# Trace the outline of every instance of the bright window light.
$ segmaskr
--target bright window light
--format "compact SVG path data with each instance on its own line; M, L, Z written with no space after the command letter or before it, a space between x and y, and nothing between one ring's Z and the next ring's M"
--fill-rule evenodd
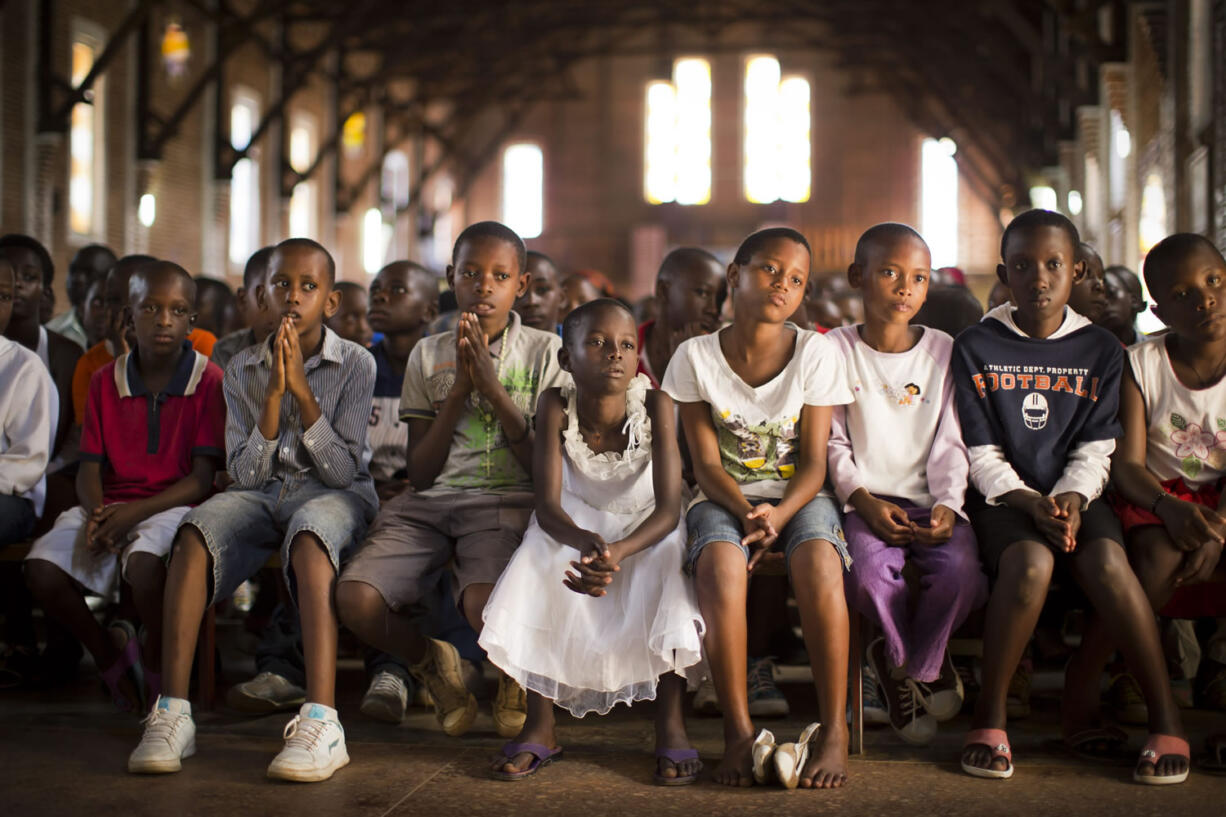
M644 194L647 201L652 204L675 201L676 197L676 171L674 162L676 157L676 93L671 81L653 81L648 84L646 93Z
M745 79L744 183L746 199L755 203L769 203L778 200L801 202L809 200L811 187L810 154L810 89L808 81L800 77L781 78L779 62L774 56L754 56L747 61Z
M1045 185L1032 186L1029 190L1029 194L1032 206L1041 209L1054 211L1058 210L1058 197L1056 191L1051 186Z
M156 200L154 195L150 193L145 193L140 197L138 207L138 218L141 224L146 228L150 227L155 223L156 217Z
M502 201L503 222L523 238L532 238L540 236L543 230L543 152L537 144L521 143L508 146L504 152L503 162Z
M1150 173L1147 177L1143 188L1140 209L1138 236L1140 253L1144 257L1153 246L1160 242L1167 234L1167 215L1165 189L1162 178L1158 173Z
M252 153L236 162L232 171L230 191L229 260L236 265L243 265L259 247L260 229L260 203L259 166ZM235 92L230 114L230 138L233 148L240 151L249 145L259 116L259 102L251 93L240 90Z
M711 195L711 75L709 62L701 58L684 58L675 61L672 82L654 81L648 84L646 100L644 194L646 201L655 204L672 201L689 205L707 204Z
M1068 212L1074 216L1080 215L1083 208L1083 201L1081 193L1076 190L1070 190L1067 197Z
M933 268L958 265L958 201L959 181L957 163L953 157L957 146L947 138L939 140L929 138L924 140L921 147L921 231L930 249Z
M699 58L678 59L674 67L674 82L677 100L677 155L676 159L677 193L676 200L679 204L696 205L709 203L711 192L711 75L709 61Z
M431 198L433 209L436 214L431 238L432 242L431 258L438 267L446 266L450 262L453 240L453 210L454 182L448 175L443 175L434 182Z
M381 211L377 208L370 208L364 214L362 231L363 265L366 272L372 274L376 273L385 263L386 250L391 237L392 227L384 223Z
M296 183L291 194L289 209L289 236L315 238L317 221L316 184L312 179ZM291 167L300 174L306 172L315 160L317 139L314 120L301 115L294 118L290 134L289 159Z
M69 224L72 233L82 236L91 236L99 231L97 216L102 209L101 190L102 124L102 77L98 77L94 83L90 95L91 102L78 103L72 107L70 116ZM92 39L80 38L73 41L71 53L72 65L71 81L74 86L78 86L92 68L97 52Z
M408 206L410 198L410 184L409 161L405 153L399 150L393 150L388 152L383 162L381 173L381 196L384 201L392 204L396 210L401 210Z
M1127 181L1129 173L1127 160L1131 154L1131 137L1118 110L1112 108L1109 119L1111 148L1107 157L1110 206L1111 210L1120 210L1125 206Z

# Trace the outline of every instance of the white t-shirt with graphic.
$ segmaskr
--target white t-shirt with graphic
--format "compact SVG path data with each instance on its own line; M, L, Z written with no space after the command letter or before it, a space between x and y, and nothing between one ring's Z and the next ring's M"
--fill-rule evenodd
M1127 351L1128 359L1144 400L1147 421L1146 466L1161 482L1179 478L1194 491L1226 476L1226 377L1206 389L1192 389L1180 382L1172 369L1163 335L1132 345Z
M961 514L969 468L968 458L954 404L954 388L949 364L953 342L950 335L927 327L912 349L899 353L878 352L861 339L859 325L836 328L825 336L842 352L855 401L834 411L828 459L829 474L839 500L845 503L861 487L874 496L901 498L925 509L941 504Z
M833 344L818 333L787 323L786 328L797 334L792 360L774 379L756 388L748 385L730 367L720 347L720 332L689 339L678 347L667 369L661 388L679 403L706 402L711 406L711 415L717 433L722 465L748 498L781 498L796 467L801 411L805 405L828 406L845 404L852 401L841 356ZM700 492L695 501L706 499Z

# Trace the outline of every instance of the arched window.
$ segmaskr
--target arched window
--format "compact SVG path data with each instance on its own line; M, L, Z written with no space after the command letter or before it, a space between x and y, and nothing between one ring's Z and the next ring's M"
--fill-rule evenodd
M105 116L104 105L105 91L104 76L94 79L87 101L73 105L70 116L69 165L69 231L71 236L82 240L102 237L104 230L104 174ZM105 33L96 27L83 21L74 21L71 50L71 80L74 87L79 85L92 68L105 40Z
M954 157L958 146L947 137L939 139L924 139L921 148L921 197L920 218L921 232L930 248L932 268L958 265L958 205L959 183L957 163Z
M543 170L543 154L540 146L532 143L519 143L508 146L504 151L502 181L502 217L505 224L525 239L540 236L543 230L544 201Z
M776 201L805 202L811 194L810 87L808 80L799 76L782 76L779 62L775 56L757 55L746 60L744 91L744 192L748 202L767 203Z
M397 211L402 210L407 207L410 199L410 170L408 156L400 150L392 150L387 153L383 161L381 173L381 199L390 205Z
M229 256L232 263L243 266L260 245L260 182L259 164L252 152L235 163L231 175L229 241ZM260 112L259 98L248 89L238 88L233 90L230 114L230 138L233 149L241 150L247 147L258 124Z
M295 237L316 238L318 218L317 184L313 179L297 182L292 191L289 209L289 235ZM318 143L318 131L314 117L304 113L297 113L291 119L289 159L291 167L299 173L305 173L315 161Z
M675 60L671 82L662 80L649 82L646 89L645 120L644 198L650 203L675 202L689 205L706 204L711 198L711 73L709 61L695 56Z
M376 273L386 263L386 254L392 231L392 227L384 222L382 211L378 208L369 208L364 214L362 226L362 254L364 270L370 274Z

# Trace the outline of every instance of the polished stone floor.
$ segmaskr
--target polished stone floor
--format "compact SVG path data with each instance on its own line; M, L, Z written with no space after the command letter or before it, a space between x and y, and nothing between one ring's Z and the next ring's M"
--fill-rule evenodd
M956 760L966 715L945 726L934 745L922 750L906 747L887 728L868 731L865 754L851 761L849 785L841 791L728 790L706 780L688 788L668 789L652 786L650 705L632 713L622 709L603 719L561 719L559 737L567 758L527 781L498 783L485 777L488 759L499 745L486 703L477 724L463 739L449 739L437 731L431 713L415 709L399 728L369 721L357 712L363 681L358 662L346 661L340 674L340 707L353 763L324 784L277 784L264 779L265 766L280 747L285 714L246 719L223 707L198 715L198 752L177 775L138 778L125 773L126 757L140 735L139 721L111 710L87 665L77 683L47 691L0 691L0 815L247 815L500 815L577 814L586 816L625 815L813 814L840 813L883 815L1160 815L1164 817L1226 816L1226 778L1194 773L1185 785L1161 788L1133 785L1127 768L1097 766L1072 759L1053 746L1058 699L1053 680L1040 677L1033 716L1010 727L1018 770L1012 781L979 781L960 773ZM794 738L814 709L814 696L801 668L785 668L784 689L793 707L793 719L764 723L784 739ZM690 731L705 760L714 765L721 747L719 720L693 719ZM1210 730L1226 730L1226 716L1189 711L1185 713L1196 747ZM251 666L244 657L226 659L227 680L241 679ZM1143 735L1131 729L1137 747Z

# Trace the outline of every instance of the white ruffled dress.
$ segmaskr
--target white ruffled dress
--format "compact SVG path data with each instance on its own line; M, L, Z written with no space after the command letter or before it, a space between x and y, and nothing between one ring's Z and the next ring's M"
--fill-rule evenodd
M580 718L590 712L605 714L618 703L654 699L659 675L671 671L684 677L690 667L697 680L704 626L691 581L681 573L686 534L683 513L673 531L660 541L623 561L604 598L577 594L563 585L564 574L580 552L547 536L533 515L519 548L499 580L483 613L484 627L479 641L492 662L525 688L536 692ZM594 455L579 433L574 386L564 387L568 420L564 433L561 505L577 525L600 534L607 542L617 541L632 531L654 511L655 500L651 459L651 427L644 404L649 382L641 373L633 380L627 393L627 450Z

